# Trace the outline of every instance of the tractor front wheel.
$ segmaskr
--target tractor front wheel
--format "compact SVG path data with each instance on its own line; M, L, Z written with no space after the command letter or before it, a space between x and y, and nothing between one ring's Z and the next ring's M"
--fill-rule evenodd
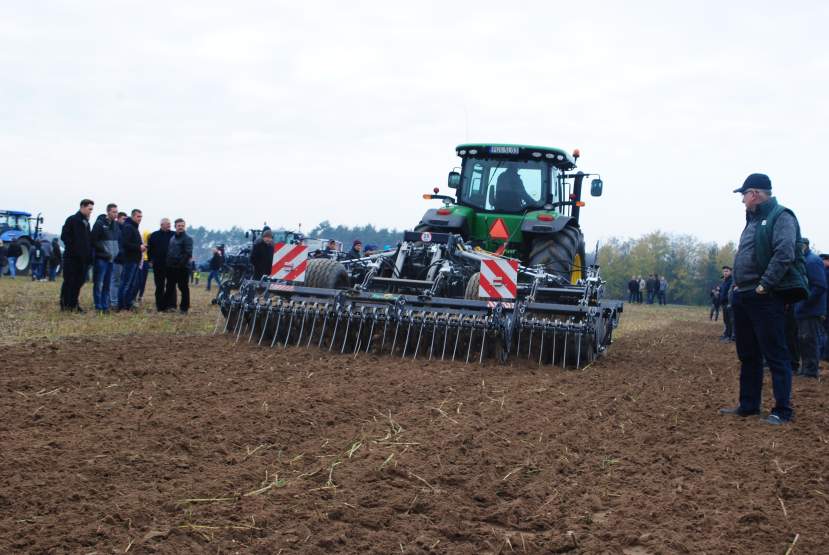
M567 226L559 232L551 236L540 237L533 240L530 253L530 266L542 265L547 272L558 275L572 283L576 282L583 277L583 267L585 263L585 248L583 235L579 228L572 226Z

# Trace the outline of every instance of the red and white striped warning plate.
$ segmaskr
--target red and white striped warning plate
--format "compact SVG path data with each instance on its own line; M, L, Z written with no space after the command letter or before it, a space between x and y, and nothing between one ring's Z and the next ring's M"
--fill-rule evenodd
M274 245L274 253L271 274L271 278L289 281L300 282L304 282L307 265L308 251L308 247L301 245L286 244L281 242Z
M481 262L480 274L479 295L482 298L493 299L515 299L517 294L518 260L496 259L486 259Z

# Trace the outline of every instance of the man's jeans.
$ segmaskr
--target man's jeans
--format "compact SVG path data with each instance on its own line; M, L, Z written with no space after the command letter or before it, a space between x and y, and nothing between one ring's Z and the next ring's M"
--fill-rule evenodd
M132 262L122 264L122 269L121 280L118 292L118 297L119 309L128 309L132 308L137 283L138 263Z
M121 282L121 278L123 271L123 265L115 262L113 265L110 287L110 308L119 308L119 298L118 298Z
M654 291L648 291L647 294L647 304L652 304L654 303L655 293Z
M206 291L211 291L211 281L215 279L218 286L221 286L220 274L220 270L211 270L208 276Z
M17 257L8 257L7 260L8 268L8 272L11 277L14 278L16 277L16 263Z
M96 259L94 263L93 272L93 297L95 309L100 310L108 310L110 306L110 286L112 275L113 263L103 259Z
M31 276L33 281L35 281L43 278L43 266L42 262L31 262Z
M747 412L759 411L761 406L764 371L763 366L764 357L770 368L775 405L771 413L784 420L790 419L793 415L791 404L792 369L790 357L786 342L783 301L772 294L758 295L754 290L740 292L735 292L732 306L736 336L736 345L738 357L741 362L740 381L740 410Z

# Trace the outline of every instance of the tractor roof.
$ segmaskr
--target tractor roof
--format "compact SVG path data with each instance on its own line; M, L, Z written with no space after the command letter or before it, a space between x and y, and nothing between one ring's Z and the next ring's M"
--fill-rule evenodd
M0 210L0 215L21 216L30 217L31 213L19 211L9 210Z
M572 155L559 148L517 144L485 143L475 143L473 144L461 144L456 147L457 154L461 157L508 158L519 160L549 160L561 169L567 170L575 168L576 160Z

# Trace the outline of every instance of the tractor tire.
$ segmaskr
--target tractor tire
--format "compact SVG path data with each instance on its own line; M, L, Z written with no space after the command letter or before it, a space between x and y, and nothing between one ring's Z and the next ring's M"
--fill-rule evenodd
M579 228L572 226L567 226L555 235L536 238L531 245L529 266L542 265L547 272L557 275L574 283L583 276L582 267L585 263L585 247L583 235Z
M305 286L310 287L328 289L346 289L350 287L349 278L344 266L336 260L325 258L309 260L306 272Z
M468 300L481 300L481 297L479 296L480 276L480 272L477 272L471 276L467 284L465 291L464 298Z
M16 271L17 275L28 275L31 268L31 256L32 244L31 240L26 237L20 237L17 242L21 250L21 255L17 257L16 264Z

